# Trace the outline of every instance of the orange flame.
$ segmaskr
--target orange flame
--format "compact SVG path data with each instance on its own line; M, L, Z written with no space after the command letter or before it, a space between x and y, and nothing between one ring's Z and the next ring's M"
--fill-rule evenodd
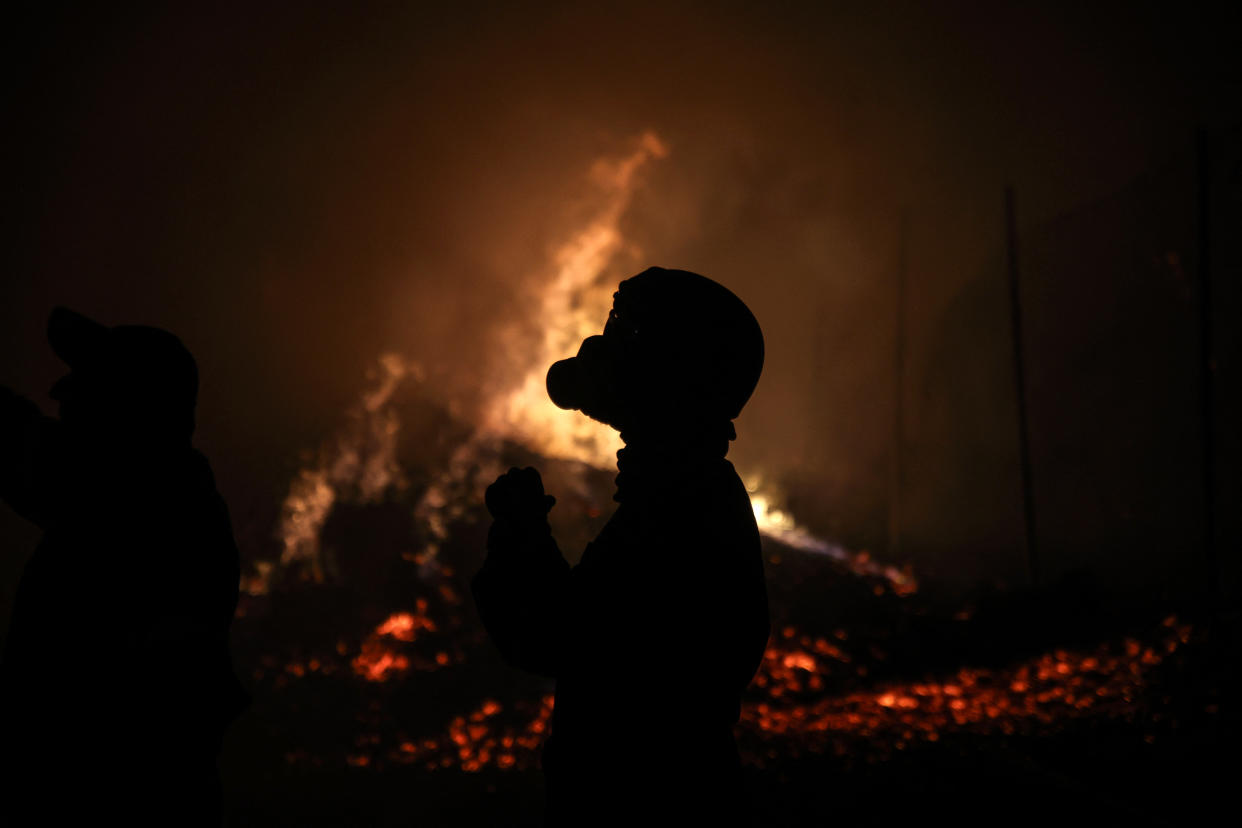
M322 447L314 463L300 470L292 482L283 504L278 535L282 543L280 567L300 566L304 575L317 582L325 580L326 565L320 544L321 530L334 505L343 498L358 502L373 502L390 489L405 485L396 457L396 440L400 425L395 413L388 404L394 391L407 376L422 376L421 367L389 352L379 357L377 370L372 376L375 384L347 414L346 424L334 438ZM264 594L268 589L276 567L269 561L258 561L255 566L255 573L244 580L243 586L250 595Z

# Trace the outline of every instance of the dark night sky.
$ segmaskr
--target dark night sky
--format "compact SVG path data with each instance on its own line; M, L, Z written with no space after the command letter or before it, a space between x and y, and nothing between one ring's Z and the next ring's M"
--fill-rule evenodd
M1069 217L1121 211L1136 178L1173 167L1145 192L1182 192L1186 203L1117 230L1118 257L1147 220L1176 244L1193 240L1193 181L1184 180L1196 126L1229 129L1241 98L1237 15L1184 3L907 4L631 4L617 7L355 4L281 12L220 3L198 11L131 12L46 6L5 26L5 284L0 310L0 381L40 398L58 371L41 333L47 310L62 302L112 322L158 323L182 335L202 367L199 443L210 455L235 513L279 494L300 450L318 444L359 388L364 367L392 348L467 378L487 356L482 333L513 313L514 280L526 279L566 227L566 207L591 161L652 128L670 145L670 157L653 168L623 225L651 263L700 270L728 284L751 303L769 335L766 379L740 427L739 456L762 462L800 492L800 518L857 542L881 545L891 404L892 288L900 211L910 214L911 556L938 575L1014 578L1021 570L1018 496L1001 261L1001 189L1012 182L1019 196L1020 230L1037 251L1083 231ZM1118 488L1119 505L1091 524L1053 496L1051 535L1069 566L1084 548L1132 543L1132 508L1196 484L1193 385L1193 303L1126 299L1126 278L1075 271L1075 289L1032 267L1033 360L1035 425L1063 442L1034 440L1043 480L1090 479L1096 489L1131 473L1106 451L1095 465L1060 454L1111 428L1110 416L1136 400L1147 406L1125 439L1154 457L1147 484ZM1118 296L1129 310L1106 314L1108 329L1130 330L1138 319L1173 319L1117 365L1143 364L1151 398L1110 363L1079 371L1086 334ZM1161 513L1151 547L1198 532L1194 500L1188 494ZM34 537L6 512L0 526L6 592ZM1075 304L1063 333L1052 296ZM1119 376L1117 398L1100 376Z

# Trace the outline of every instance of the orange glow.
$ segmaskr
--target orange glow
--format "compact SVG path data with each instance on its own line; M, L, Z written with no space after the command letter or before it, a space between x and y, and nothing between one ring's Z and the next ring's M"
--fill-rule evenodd
M388 760L404 764L421 763L428 771L452 767L471 773L493 766L502 770L534 767L553 708L553 696L543 696L533 715L523 724L505 724L498 720L504 708L494 700L484 700L480 707L468 714L451 719L442 737L424 739L417 743L411 740L404 740L387 756Z
M385 681L397 674L409 670L410 662L406 656L386 649L379 641L369 640L363 644L361 652L351 661L354 672L370 681Z
M415 555L421 566L437 555L453 521L462 517L467 506L479 502L483 489L502 469L497 447L504 442L516 443L543 457L578 461L598 469L611 470L621 443L617 432L576 412L559 410L547 397L544 379L549 364L574 353L582 339L599 331L607 317L618 277L619 257L636 266L643 253L622 233L622 221L650 166L670 155L668 146L651 131L642 133L625 153L598 159L587 176L593 192L584 223L568 229L544 266L517 282L537 286L519 315L496 331L504 364L488 366L493 375L482 382L483 399L471 407L474 429L428 486L415 507L415 516L426 531L425 548ZM328 576L319 543L323 525L337 502L371 503L405 482L395 454L400 424L390 401L401 383L425 378L420 365L390 352L381 356L370 378L371 386L348 412L346 424L293 479L283 505L279 533L282 549L278 562L258 561L243 582L247 594L265 594L278 573L290 568L300 577L322 583ZM852 552L809 531L779 505L779 495L754 468L744 473L759 531L794 549L835 558L857 573L879 579L900 596L918 588L910 570L879 564L863 552ZM459 600L446 584L445 600Z
M538 286L528 300L529 328L499 331L508 365L492 366L503 380L487 385L477 408L464 411L473 430L431 481L415 509L427 545L402 554L418 568L427 588L413 606L390 614L361 640L339 641L337 656L263 665L261 673L284 683L335 670L378 684L463 663L467 655L451 635L462 628L463 585L439 559L439 549L456 523L475 519L483 487L500 471L501 442L515 443L540 456L577 461L599 469L612 468L619 441L614 431L573 412L559 411L547 400L543 380L548 363L573 353L580 339L599 330L607 315L622 253L633 249L622 233L623 216L641 183L643 171L668 153L657 136L645 133L625 154L600 161L591 172L596 201L583 224L567 231L543 270L517 282ZM773 637L743 706L738 732L749 762L762 765L777 757L862 751L872 758L962 734L1044 734L1084 717L1132 718L1152 670L1191 639L1191 627L1169 615L1157 640L1127 638L1081 652L1061 648L1001 669L966 668L913 680L881 682L871 679L865 632L852 638L843 628L817 637L788 624ZM297 567L307 578L324 578L318 538L330 510L343 499L364 503L404 485L394 455L398 423L390 403L398 384L419 373L416 367L391 354L385 357L345 428L293 481L282 513L280 562L262 562L247 589L261 593L281 567ZM551 721L552 696L536 701L484 699L430 735L399 733L391 744L374 740L356 745L347 760L352 766L380 768L386 761L465 771L532 768ZM790 548L836 560L847 571L866 578L877 594L908 596L919 588L913 573L815 535L789 511L776 485L754 473L744 475L760 532ZM954 617L966 622L972 613L965 609ZM660 676L653 676L653 692L659 692Z
M435 632L437 628L435 622L426 615L427 609L427 602L423 599L418 599L417 605L418 609L417 613L401 612L395 613L376 628L375 633L380 636L388 636L400 641L413 642L420 631Z
M301 469L294 478L283 503L278 534L282 546L279 569L294 568L300 576L316 582L325 581L326 572L320 548L320 532L335 504L343 499L364 503L374 502L391 489L403 487L404 479L396 460L396 442L400 424L389 403L397 387L408 377L422 377L422 368L391 352L380 356L370 379L373 384L347 413L346 423L339 433L321 447L314 461ZM250 595L263 595L269 590L278 567L272 561L256 561L253 572L243 578L242 589Z
M769 743L776 738L788 756L844 750L848 740L864 739L870 755L905 749L920 740L937 741L947 733L1001 733L1046 732L1083 716L1132 717L1149 671L1190 639L1192 628L1173 617L1165 622L1164 634L1157 646L1144 646L1134 638L1100 646L1092 652L1080 653L1059 649L1003 670L960 669L952 678L895 684L875 690L829 695L815 690L844 679L840 668L849 661L837 657L835 666L783 641L802 640L790 627L769 648L754 684L763 696L744 705L740 725ZM763 765L762 754L752 758Z
M840 629L829 637L804 635L795 626L785 626L773 637L744 703L738 727L739 743L748 762L763 767L775 758L810 754L861 755L869 761L958 734L1044 735L1085 717L1132 720L1138 713L1150 672L1191 640L1192 627L1172 617L1151 640L1127 638L1082 652L1060 648L1002 669L961 668L948 675L852 690L833 690L857 684L868 668L838 646L849 637ZM346 760L352 767L380 767L389 762L468 772L533 768L550 723L554 697L546 695L536 705L485 698L469 713L452 718L438 735L411 738L400 735L385 747L377 734L361 737ZM443 649L430 661L395 648L410 643L406 636L426 627L416 621L422 613L395 613L374 629L350 663L354 674L369 682L389 682L414 670L437 669L455 662ZM277 675L277 683L301 678L313 670L310 662L287 664ZM321 761L294 751L290 762ZM331 673L334 665L315 661L320 672Z
M590 183L594 190L594 205L583 225L570 229L541 272L532 273L523 283L540 285L537 294L530 296L524 314L496 333L506 344L507 363L493 366L496 379L483 383L487 393L479 406L473 434L457 448L443 472L426 490L416 509L416 515L432 536L426 551L434 555L447 535L454 508L464 501L477 501L484 487L502 470L495 448L502 440L517 443L545 457L579 461L598 468L610 468L621 445L617 432L576 412L559 410L546 396L545 375L550 363L575 353L582 338L599 331L608 314L616 281L607 270L619 252L639 253L624 238L619 224L639 185L641 172L652 162L666 156L668 149L654 133L646 132L623 156L601 158L590 170Z
M350 663L354 673L370 681L382 682L415 668L423 670L432 670L449 665L452 660L447 652L436 652L433 662L422 659L418 663L391 642L414 643L422 633L436 633L440 626L429 616L429 602L423 598L417 598L414 612L396 612L380 623L362 643L360 650ZM450 619L450 626L456 626L456 619Z

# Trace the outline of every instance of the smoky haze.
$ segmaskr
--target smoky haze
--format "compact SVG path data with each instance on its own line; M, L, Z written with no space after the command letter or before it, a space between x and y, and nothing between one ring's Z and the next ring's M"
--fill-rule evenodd
M696 270L725 283L749 303L765 330L769 358L758 392L740 422L735 458L778 483L801 521L856 546L886 551L892 433L895 294L901 214L907 215L907 455L901 557L931 576L960 583L1025 577L1003 261L1002 187L1012 183L1019 199L1019 233L1038 247L1058 219L1112 198L1150 170L1187 155L1195 125L1219 125L1238 92L1236 26L1179 4L1115 5L1042 4L1027 10L908 3L855 9L797 5L663 4L606 8L376 7L265 12L243 7L150 15L46 11L9 30L6 268L0 380L41 399L59 369L42 342L46 311L61 302L110 322L145 322L177 331L199 359L202 376L199 439L241 524L281 497L300 455L329 434L379 353L394 350L424 363L447 400L469 395L495 357L495 331L528 313L553 250L590 210L589 168L598 157L626 152L650 129L669 150L646 170L620 225L628 244L608 270L617 280L652 264ZM1114 511L1090 513L1054 504L1054 570L1117 565L1115 546L1146 536L1145 548L1129 550L1134 584L1159 582L1168 541L1196 542L1198 511L1188 493L1158 516L1157 535L1128 528L1126 510L1196 481L1194 416L1178 358L1193 359L1193 312L1189 302L1163 334L1147 378L1161 387L1127 439L1171 448ZM1057 436L1108 433L1111 368L1075 374L1075 350L1031 346L1040 384L1032 393L1037 473L1044 482L1078 474L1038 432L1066 398L1083 414L1055 419ZM1193 186L1172 176L1186 207L1158 226L1191 262ZM1030 257L1033 335L1061 341ZM32 535L5 514L5 569L15 574ZM1085 307L1103 304L1127 283L1084 275ZM1107 488L1126 472L1114 464L1087 470L1093 486ZM1080 312L1066 337L1077 343L1097 320ZM1066 259L1049 254L1044 275Z

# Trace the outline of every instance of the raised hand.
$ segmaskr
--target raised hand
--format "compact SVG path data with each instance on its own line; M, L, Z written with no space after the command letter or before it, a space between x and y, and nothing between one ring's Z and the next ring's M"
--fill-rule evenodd
M532 467L520 468L513 467L487 488L485 495L485 504L495 520L511 523L516 526L538 526L546 523L546 517L555 502L555 498L545 494L541 478L537 470Z

